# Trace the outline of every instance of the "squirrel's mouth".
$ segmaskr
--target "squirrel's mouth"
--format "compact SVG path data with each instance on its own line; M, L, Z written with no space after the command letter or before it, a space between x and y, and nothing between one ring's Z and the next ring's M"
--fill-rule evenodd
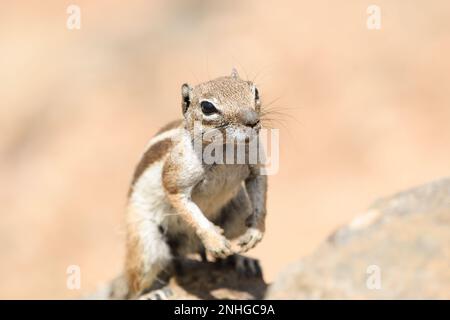
M225 127L217 128L217 127L207 130L203 131L202 136L202 140L205 142L209 142L219 144L236 144L249 143L255 139L259 136L260 127L251 128L244 126L227 126Z
M260 128L259 127L255 127L251 128L247 126L229 126L225 131L226 143L229 144L247 144L253 141L258 138Z

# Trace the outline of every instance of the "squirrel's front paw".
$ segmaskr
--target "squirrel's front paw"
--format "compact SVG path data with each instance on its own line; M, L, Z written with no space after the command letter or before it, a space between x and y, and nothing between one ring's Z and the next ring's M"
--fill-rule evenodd
M256 244L260 242L262 239L264 234L263 231L253 227L250 227L239 239L237 244L241 247L240 251L241 253L246 252L256 246Z
M220 233L224 232L217 226L215 229L200 233L199 235L204 245L206 250L211 253L215 257L220 258L224 258L234 253L231 247L231 243Z

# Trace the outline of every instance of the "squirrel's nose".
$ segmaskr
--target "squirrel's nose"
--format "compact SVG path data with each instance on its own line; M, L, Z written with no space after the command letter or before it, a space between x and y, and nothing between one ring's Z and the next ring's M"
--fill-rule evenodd
M247 111L245 115L243 117L243 124L249 127L253 128L259 124L260 122L259 118L256 112L252 110L248 111Z
M260 122L259 119L256 119L256 120L252 122L248 122L246 125L249 127L253 128L257 126Z

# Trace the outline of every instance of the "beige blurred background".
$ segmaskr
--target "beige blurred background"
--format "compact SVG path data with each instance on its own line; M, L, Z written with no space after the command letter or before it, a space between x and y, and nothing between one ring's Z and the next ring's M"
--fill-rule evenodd
M314 250L329 233L362 211L376 198L450 174L450 1L377 0L382 16L382 30L368 30L366 9L373 1L125 1L56 1L35 2L6 0L0 4L0 298L69 298L88 293L120 272L124 255L123 220L126 195L133 169L148 139L167 121L180 117L180 85L184 82L195 83L228 73L236 66L242 77L256 80L264 103L277 99L272 105L287 115L280 116L281 157L279 174L270 177L267 233L263 242L249 254L262 259L266 280L271 281L283 267ZM73 264L81 266L81 291L66 289L66 268ZM66 26L68 4L78 4L81 9L81 29L69 31Z

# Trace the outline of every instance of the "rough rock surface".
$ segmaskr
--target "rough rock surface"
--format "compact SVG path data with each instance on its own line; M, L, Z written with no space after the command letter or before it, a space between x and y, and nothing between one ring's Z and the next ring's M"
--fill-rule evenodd
M336 232L310 256L301 260L283 272L269 289L266 297L270 299L416 299L428 298L450 299L450 179L445 179L377 201L367 212Z
M229 265L210 262L203 262L191 259L186 259L179 263L177 270L176 275L171 278L166 288L170 288L171 294L168 298L171 299L235 299L239 300L260 299L264 297L268 285L264 281L262 275L258 276L247 276L237 271ZM123 285L119 276L114 282L115 292L111 295L111 288L109 284L96 293L86 298L91 299L119 299L123 298L121 293ZM140 299L147 299L149 295L145 294Z

